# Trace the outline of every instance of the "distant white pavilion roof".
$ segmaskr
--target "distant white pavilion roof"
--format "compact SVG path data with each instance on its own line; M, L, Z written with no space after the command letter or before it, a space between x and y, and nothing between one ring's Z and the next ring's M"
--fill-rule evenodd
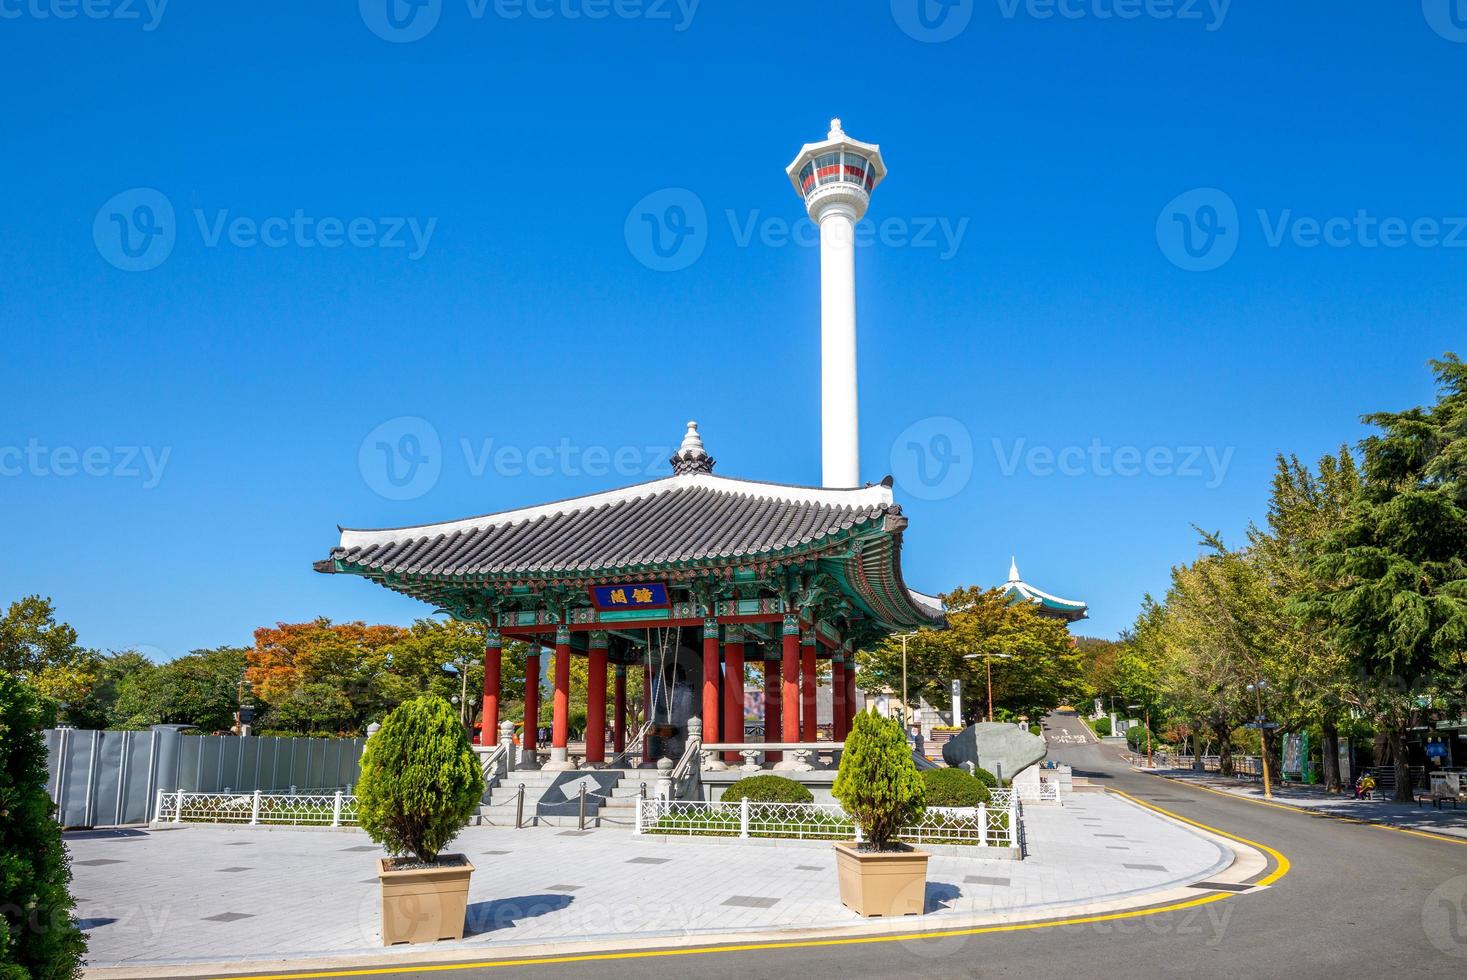
M1040 614L1064 619L1071 623L1088 617L1088 606L1084 601L1064 599L1038 589L1023 581L1017 568L1016 559L1011 557L1011 565L1007 582L1001 587L1001 591L1010 596L1012 601L1021 601L1036 605Z

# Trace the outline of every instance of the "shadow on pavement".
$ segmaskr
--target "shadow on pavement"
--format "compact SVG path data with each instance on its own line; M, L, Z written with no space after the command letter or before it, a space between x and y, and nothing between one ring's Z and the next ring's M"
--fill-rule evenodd
M948 908L950 903L960 898L962 894L960 888L952 884L936 882L928 882L926 885L924 913L929 913L942 909Z
M479 935L512 927L521 921L534 918L562 910L570 906L573 900L572 896L560 894L546 895L525 896L472 903L467 907L465 936Z

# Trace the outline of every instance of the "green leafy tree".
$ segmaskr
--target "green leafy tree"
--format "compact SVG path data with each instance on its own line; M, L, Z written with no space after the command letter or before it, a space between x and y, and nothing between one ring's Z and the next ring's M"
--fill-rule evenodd
M476 811L484 791L484 779L478 760L469 744L464 726L449 703L436 695L423 695L399 706L387 716L364 750L357 789L359 822L368 835L394 855L411 854L424 863L433 863L446 845L454 839Z
M1085 694L1085 657L1077 648L1062 621L1041 616L1028 605L1014 603L999 590L967 587L942 595L948 611L946 629L921 631L907 642L907 690L912 707L921 698L940 708L951 708L951 680L959 679L965 692L963 724L977 719L987 712L988 667L991 661L995 714L1006 718L1026 715L1033 718ZM888 638L872 649L858 653L860 669L869 686L902 691L902 644L898 638Z
M1343 527L1328 534L1316 549L1315 572L1327 585L1302 600L1305 613L1321 624L1331 642L1350 655L1363 695L1388 733L1395 766L1397 799L1411 798L1406 751L1407 732L1430 709L1460 711L1467 682L1467 365L1450 353L1432 364L1440 392L1434 406L1365 415L1364 420L1381 431L1363 441L1364 480Z
M79 975L86 942L71 917L74 904L67 887L71 877L69 860L46 788L47 754L41 731L54 723L54 709L24 682L9 672L0 671L0 980L65 980Z
M924 810L925 788L899 721L882 717L873 710L857 714L852 731L846 740L832 794L856 823L872 849L891 850L896 837L904 827L920 818Z
M125 727L139 728L155 724L192 724L207 732L230 730L243 692L242 680L246 667L247 648L221 647L215 649L197 650L162 664L134 665L136 673L119 681L116 699L111 712L113 718Z

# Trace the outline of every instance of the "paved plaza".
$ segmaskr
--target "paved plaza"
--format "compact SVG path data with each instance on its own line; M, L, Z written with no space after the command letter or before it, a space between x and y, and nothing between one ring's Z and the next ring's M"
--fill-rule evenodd
M381 952L374 859L382 852L360 832L187 826L177 830L96 832L69 835L79 915L90 938L92 967L241 961ZM851 926L861 921L839 904L832 846L827 842L750 842L640 837L618 828L588 831L475 827L466 830L452 849L466 853L476 866L470 898L469 932L462 944L439 944L435 949L493 950L580 940L614 941ZM1064 807L1030 805L1025 811L1028 858L1015 862L936 853L930 862L925 923L936 927L975 913L1007 914L1071 906L1160 890L1206 878L1232 863L1231 853L1209 840L1118 797L1092 793L1071 797Z

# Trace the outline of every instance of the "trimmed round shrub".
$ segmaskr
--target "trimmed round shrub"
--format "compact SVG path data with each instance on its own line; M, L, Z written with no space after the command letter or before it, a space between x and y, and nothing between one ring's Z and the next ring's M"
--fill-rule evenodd
M395 856L411 854L422 862L432 864L476 811L484 792L483 773L455 710L440 696L428 694L403 703L385 718L379 731L369 739L362 757L357 793L359 823L369 836Z
M1147 732L1143 725L1135 725L1126 730L1127 745L1134 751L1143 749L1147 743ZM1153 732L1150 739L1153 748L1159 747L1161 743L1157 735Z
M1035 736L1042 736L1042 728L1040 724L1036 723L1031 723L1029 726L1029 733Z
M988 802L990 798L988 788L978 779L961 769L951 768L940 768L921 772L925 787L925 802L927 807L974 807Z
M722 796L722 800L736 802L746 797L751 803L813 803L814 797L810 790L800 783L785 777L771 774L763 774L743 778L730 785Z
M54 720L54 706L9 672L0 672L0 978L7 980L68 980L79 975L86 941L73 920L74 901L67 891L72 872L53 804L46 791L48 756L42 733Z
M1103 717L1091 721L1091 727L1098 736L1107 737L1111 735L1111 726L1110 717Z
M905 826L920 819L925 806L925 786L913 760L913 752L898 720L884 718L872 710L857 714L852 730L845 742L837 777L831 792L860 829L872 850L893 850L896 837Z

